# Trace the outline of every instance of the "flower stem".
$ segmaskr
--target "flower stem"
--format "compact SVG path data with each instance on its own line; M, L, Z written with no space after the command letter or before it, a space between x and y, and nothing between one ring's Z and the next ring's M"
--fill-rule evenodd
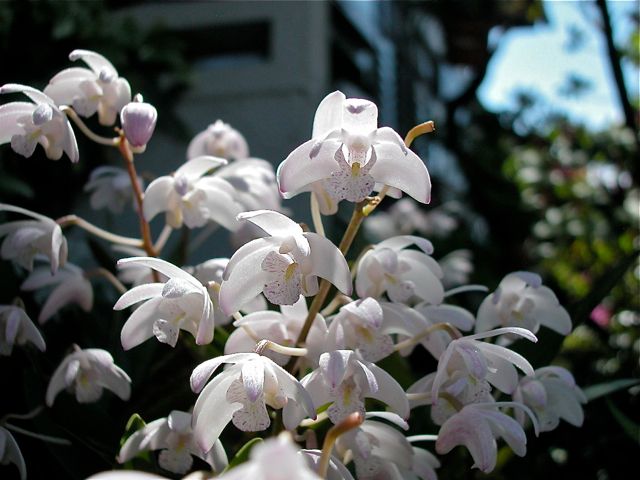
M63 106L59 109L62 111L69 117L88 138L95 142L99 144L113 147L117 147L120 141L120 137L104 137L93 132L89 128L81 119L72 107L67 106Z
M157 257L158 255L153 243L151 236L150 228L149 224L144 217L143 206L143 195L138 179L134 163L134 158L133 153L123 131L120 131L120 136L118 146L120 152L124 159L130 179L134 194L139 220L142 239L142 246L149 257ZM159 273L153 269L152 272L154 282L159 282Z
M313 322L325 301L331 287L331 283L324 279L320 283L319 290L310 305L308 315L296 342L296 346L300 346L304 344ZM342 254L346 256L349 249L355 238L365 216L363 210L369 200L365 200L355 204L353 213L348 226L338 247ZM285 369L291 372L295 365L295 358L291 358Z
M104 268L100 267L85 272L84 274L85 278L88 278L98 276L102 276L112 284L120 294L124 294L128 290L110 271Z
M322 221L322 216L320 211L319 204L316 194L312 191L310 195L310 205L311 213L315 231L318 234L324 237L326 236Z
M328 469L330 462L332 450L337 438L341 435L351 430L360 426L364 422L364 417L360 412L356 412L349 415L343 420L329 429L324 439L322 451L317 470L318 475L322 478L326 478Z
M71 214L62 217L56 220L56 223L63 227L70 225L75 225L98 237L113 243L141 248L144 245L141 239L126 237L111 233L96 226L76 215Z
M46 435L33 432L16 426L8 423L4 423L4 427L15 432L41 440L49 443L61 445L71 445L71 442L68 440Z

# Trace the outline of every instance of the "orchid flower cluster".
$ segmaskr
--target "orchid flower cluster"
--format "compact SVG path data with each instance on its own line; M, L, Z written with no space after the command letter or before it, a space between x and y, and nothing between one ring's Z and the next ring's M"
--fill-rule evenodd
M435 479L450 450L461 445L470 452L475 468L490 473L496 465L498 443L503 441L519 456L525 455L529 425L535 434L554 429L561 419L575 426L582 425L584 396L568 370L555 365L534 369L528 360L510 347L519 340L534 341L541 326L566 336L572 328L569 315L535 272L512 272L482 302L476 314L451 302L452 297L471 291L489 293L487 288L476 285L445 286L448 264L436 259L431 241L405 232L385 239L359 253L349 251L361 225L387 195L398 198L405 194L424 205L430 202L431 182L425 163L409 147L416 136L433 131L433 122L418 125L404 139L389 127L378 127L377 106L368 100L349 98L339 91L327 95L316 110L311 138L293 151L275 171L268 161L250 157L247 142L239 132L219 120L193 138L181 167L144 185L136 172L134 159L151 140L158 115L102 55L77 49L68 58L86 63L55 74L43 91L15 83L0 87L0 93L21 93L29 99L0 105L0 141L27 158L40 144L48 158L80 161L75 131L122 154L125 168L101 167L89 178L90 206L118 211L132 204L140 219L140 238L111 233L73 214L55 220L17 206L0 204L0 210L15 218L0 225L0 256L28 271L21 290L49 292L37 319L41 325L73 304L88 312L94 307L93 277L105 276L121 294L112 308L130 312L121 332L121 349L131 350L146 342L162 342L170 349L190 333L198 349L211 343L216 332L228 333L223 353L194 367L189 381L195 401L190 411L173 410L127 437L114 460L123 465L142 452L156 450L158 466L177 475L190 472L195 456L211 468L199 478ZM135 386L106 350L74 346L52 374L44 401L49 408L66 389L80 404L97 401L108 390L126 402ZM177 266L160 257L173 230L217 227L230 231L239 247L229 258L215 258L194 266ZM117 275L104 269L85 270L72 262L63 229L76 225L132 256L117 261ZM11 305L0 305L0 355L31 344L44 353L45 340L19 300ZM379 363L390 356L409 356L416 349L424 349L437 367L406 389ZM239 467L227 460L234 445L225 444L225 429L249 432L264 440ZM289 218L280 201L309 191L314 230ZM0 460L15 464L25 479L26 465L8 422L0 426ZM341 203L353 204L353 215L338 244L325 235L322 218L336 213ZM117 126L114 138L97 135L82 119L96 115L101 126ZM158 478L149 474L119 469L94 478ZM407 433L415 416L430 417L432 430ZM165 226L154 241L149 222L160 216Z

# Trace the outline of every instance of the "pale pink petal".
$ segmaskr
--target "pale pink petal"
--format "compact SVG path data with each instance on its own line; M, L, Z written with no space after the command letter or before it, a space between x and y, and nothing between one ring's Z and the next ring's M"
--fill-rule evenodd
M373 364L369 364L368 367L375 376L378 386L377 392L370 392L369 396L385 403L396 413L404 419L408 419L410 409L406 394L398 382L389 374L384 370Z
M319 367L325 380L331 389L337 388L343 380L347 371L349 362L354 352L349 350L337 350L335 351L327 352L321 355L319 361Z
M52 406L57 395L68 386L66 379L67 373L67 368L69 364L73 359L72 355L66 357L56 369L53 374L49 382L46 393L46 405L50 407Z
M46 95L40 91L31 87L25 85L17 84L4 84L0 89L0 94L11 93L22 93L28 97L37 104L47 104L55 107L55 105L51 98Z
M221 364L226 363L242 363L256 358L258 354L252 353L234 353L236 354L223 355L204 362L197 366L192 373L190 379L190 384L193 391L197 393L200 392L205 384Z
M263 394L264 386L264 364L259 358L251 361L245 361L242 365L242 382L247 399L252 403L256 402L258 397Z
M0 144L9 143L14 135L24 134L24 128L17 123L18 119L27 116L31 116L36 106L32 103L26 102L13 102L0 106Z
M351 134L368 135L377 129L378 111L377 106L372 102L368 100L356 98L349 98L344 101L342 125L342 128Z

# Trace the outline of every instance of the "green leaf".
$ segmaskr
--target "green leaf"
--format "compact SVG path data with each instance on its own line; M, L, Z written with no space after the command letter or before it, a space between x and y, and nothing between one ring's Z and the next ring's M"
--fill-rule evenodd
M146 426L146 423L139 414L135 413L129 418L126 425L125 430L120 440L120 447L122 447L128 438L134 433L139 430Z
M583 389L584 392L589 402L606 395L640 384L640 379L635 379L630 378L626 379L620 379L609 382L606 382L590 386Z
M247 461L251 450L256 444L263 442L262 438L257 437L250 440L241 447L236 454L231 460L228 465L223 471L222 474L233 468Z
M634 422L629 418L608 398L606 400L608 407L614 418L619 424L622 428L626 434L630 436L632 440L639 444L640 444L640 425Z

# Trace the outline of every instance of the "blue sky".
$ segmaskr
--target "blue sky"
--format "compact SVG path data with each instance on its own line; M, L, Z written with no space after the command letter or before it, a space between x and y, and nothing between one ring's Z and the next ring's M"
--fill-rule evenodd
M622 123L623 117L615 91L604 38L593 25L601 19L594 2L565 0L561 1L544 1L544 7L548 22L528 27L510 29L505 33L493 32L489 40L497 42L497 49L490 63L486 77L478 91L478 97L485 107L493 111L510 110L516 108L515 94L518 90L535 93L541 96L547 108L563 112L572 120L583 123L595 130L606 127L613 123ZM621 44L627 39L633 25L626 18L626 13L640 8L638 0L609 0L608 5L613 21L616 40ZM580 97L565 97L559 93L571 72L590 81L591 88ZM632 97L638 97L638 70L625 66L626 86L631 89ZM567 51L571 28L584 32L584 42L580 48L571 52Z

